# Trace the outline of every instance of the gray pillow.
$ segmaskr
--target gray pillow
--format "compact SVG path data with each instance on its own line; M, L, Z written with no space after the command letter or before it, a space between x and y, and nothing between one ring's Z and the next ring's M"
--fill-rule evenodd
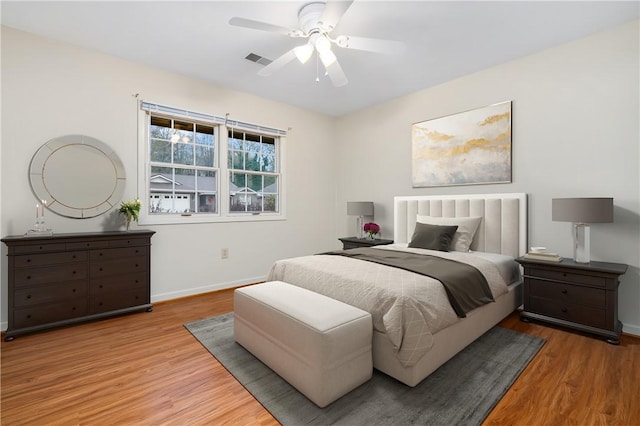
M418 222L410 242L407 247L427 249L442 251L448 251L458 226L456 225L446 226L442 226L420 223Z

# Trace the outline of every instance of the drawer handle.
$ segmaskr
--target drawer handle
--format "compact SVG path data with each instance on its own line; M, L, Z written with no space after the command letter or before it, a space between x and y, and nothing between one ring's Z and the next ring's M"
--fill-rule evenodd
M566 294L569 292L565 289L564 288L561 292L563 293L561 294Z
M30 280L31 278L30 274L29 276L26 277L27 280Z
M139 264L136 263L135 266L136 268L139 267Z
M75 311L76 309L75 305L73 308L72 306L72 311Z
M74 289L73 287L72 292L75 293L76 291L75 287Z
M27 319L31 319L31 315L29 313L27 316Z
M75 276L76 272L75 270L71 272L73 273L71 274L74 274Z
M99 256L103 256L103 253L101 252L100 251Z
M567 311L567 308L563 308L560 310L564 313L567 313L568 309Z
M31 261L31 259L29 258L25 261L28 263L32 262Z
M135 283L139 283L139 280L137 279L136 278Z
M76 259L76 255L72 255L72 258L75 259Z
M103 271L103 268L101 267L100 266L99 271Z
M103 286L102 283L101 285L100 283L99 288L101 288L102 290Z
M27 299L31 299L31 295L27 295L26 297Z

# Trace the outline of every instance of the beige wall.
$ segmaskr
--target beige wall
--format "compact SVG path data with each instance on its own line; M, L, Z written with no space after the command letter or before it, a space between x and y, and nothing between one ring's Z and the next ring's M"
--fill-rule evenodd
M639 21L627 25L470 75L339 118L337 125L337 159L338 181L347 183L338 187L336 218L339 233L348 234L351 225L345 214L347 200L370 200L375 202L376 222L381 224L384 238L393 238L393 195L404 195L525 192L529 194L529 245L546 246L566 257L573 258L571 224L551 221L551 199L561 197L614 196L614 224L596 224L591 227L591 259L630 264L629 270L621 280L619 304L624 331L640 335L640 255L639 96ZM508 100L512 100L512 124L513 184L502 184L413 189L411 179L411 124Z
M30 159L38 148L49 139L68 134L86 134L112 146L123 161L128 176L124 200L137 196L137 108L134 94L151 101L221 116L229 113L232 119L290 130L286 142L286 175L287 221L147 226L157 232L152 240L152 302L264 279L272 263L277 259L332 249L338 245L333 218L335 189L334 178L334 119L282 104L115 58L3 27L2 32L2 196L0 232L1 236L22 234L33 225L32 211L35 201L27 177ZM115 212L87 220L76 220L49 214L46 219L56 233L101 231L112 227ZM2 324L6 329L6 247L2 244ZM220 255L222 247L229 248L229 258L223 261Z

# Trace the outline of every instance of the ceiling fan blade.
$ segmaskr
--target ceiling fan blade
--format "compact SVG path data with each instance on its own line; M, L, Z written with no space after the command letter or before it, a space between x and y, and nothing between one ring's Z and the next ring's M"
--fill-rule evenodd
M392 54L403 53L406 47L404 43L398 41L379 39L341 35L337 37L335 41L338 46L344 48L368 51L377 53Z
M327 32L333 30L339 21L349 8L353 2L353 0L333 0L335 1L328 0L322 13L320 19L320 21Z
M349 82L344 72L339 63L337 59L327 66L325 68L333 85L336 87L340 87L345 85Z
M296 29L292 29L259 21L243 18L238 17L234 17L229 20L229 24L235 26L252 29L276 33L293 37L301 37L305 35L300 30Z
M274 72L281 68L296 58L295 52L293 48L287 52L276 59L268 65L258 71L258 75L263 76L269 76Z

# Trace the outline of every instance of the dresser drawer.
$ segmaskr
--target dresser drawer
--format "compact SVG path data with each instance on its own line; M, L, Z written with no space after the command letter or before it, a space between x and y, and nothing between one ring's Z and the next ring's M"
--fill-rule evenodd
M15 267L19 268L23 267L51 265L86 261L87 257L87 251L72 251L70 252L64 252L41 254L32 254L16 256L14 257Z
M41 253L52 252L64 251L66 247L64 243L43 243L45 244L22 245L15 246L13 249L13 254Z
M603 309L606 308L606 291L602 289L566 284L558 282L538 280L531 278L526 278L530 297L534 297L542 299L546 299L564 303L571 303L579 305L585 305Z
M81 280L33 287L25 287L16 290L14 294L14 307L21 307L63 301L67 299L82 297L86 297L87 293L87 285L86 280Z
M526 311L543 315L576 323L603 329L608 329L606 318L606 310L593 307L543 299L531 297L527 306L525 307Z
M94 241L75 242L66 244L66 249L69 250L93 249L100 248L108 247L108 241L104 240L98 240Z
M13 320L12 324L13 328L21 328L50 323L87 315L87 302L86 298L78 298L76 299L71 299L50 304L31 307L19 308L15 309L13 313Z
M141 246L149 246L149 239L145 238L128 238L124 239L113 240L109 241L109 247L120 247Z
M102 260L90 262L90 275L92 280L114 275L120 275L147 271L149 262L148 256L133 256L135 257Z
M606 279L607 278L595 275L589 275L568 271L561 271L551 270L533 267L529 267L524 275L534 278L541 278L572 283L576 283L605 288L606 286Z
M84 279L87 277L87 268L86 263L71 263L52 266L48 266L29 268L16 268L14 272L15 276L15 287L20 287L37 285L49 283L63 282Z
M141 246L134 246L136 247L116 248L104 249L91 251L90 258L92 262L96 261L114 259L125 258L129 258L148 254L149 250L148 245L147 247Z
M121 309L150 303L150 299L148 287L144 288L129 289L116 294L105 294L98 296L90 296L90 314L99 313Z
M145 271L140 273L122 275L117 275L99 279L92 280L90 284L89 292L91 296L103 295L109 293L117 293L128 290L144 288L148 287L148 275Z

